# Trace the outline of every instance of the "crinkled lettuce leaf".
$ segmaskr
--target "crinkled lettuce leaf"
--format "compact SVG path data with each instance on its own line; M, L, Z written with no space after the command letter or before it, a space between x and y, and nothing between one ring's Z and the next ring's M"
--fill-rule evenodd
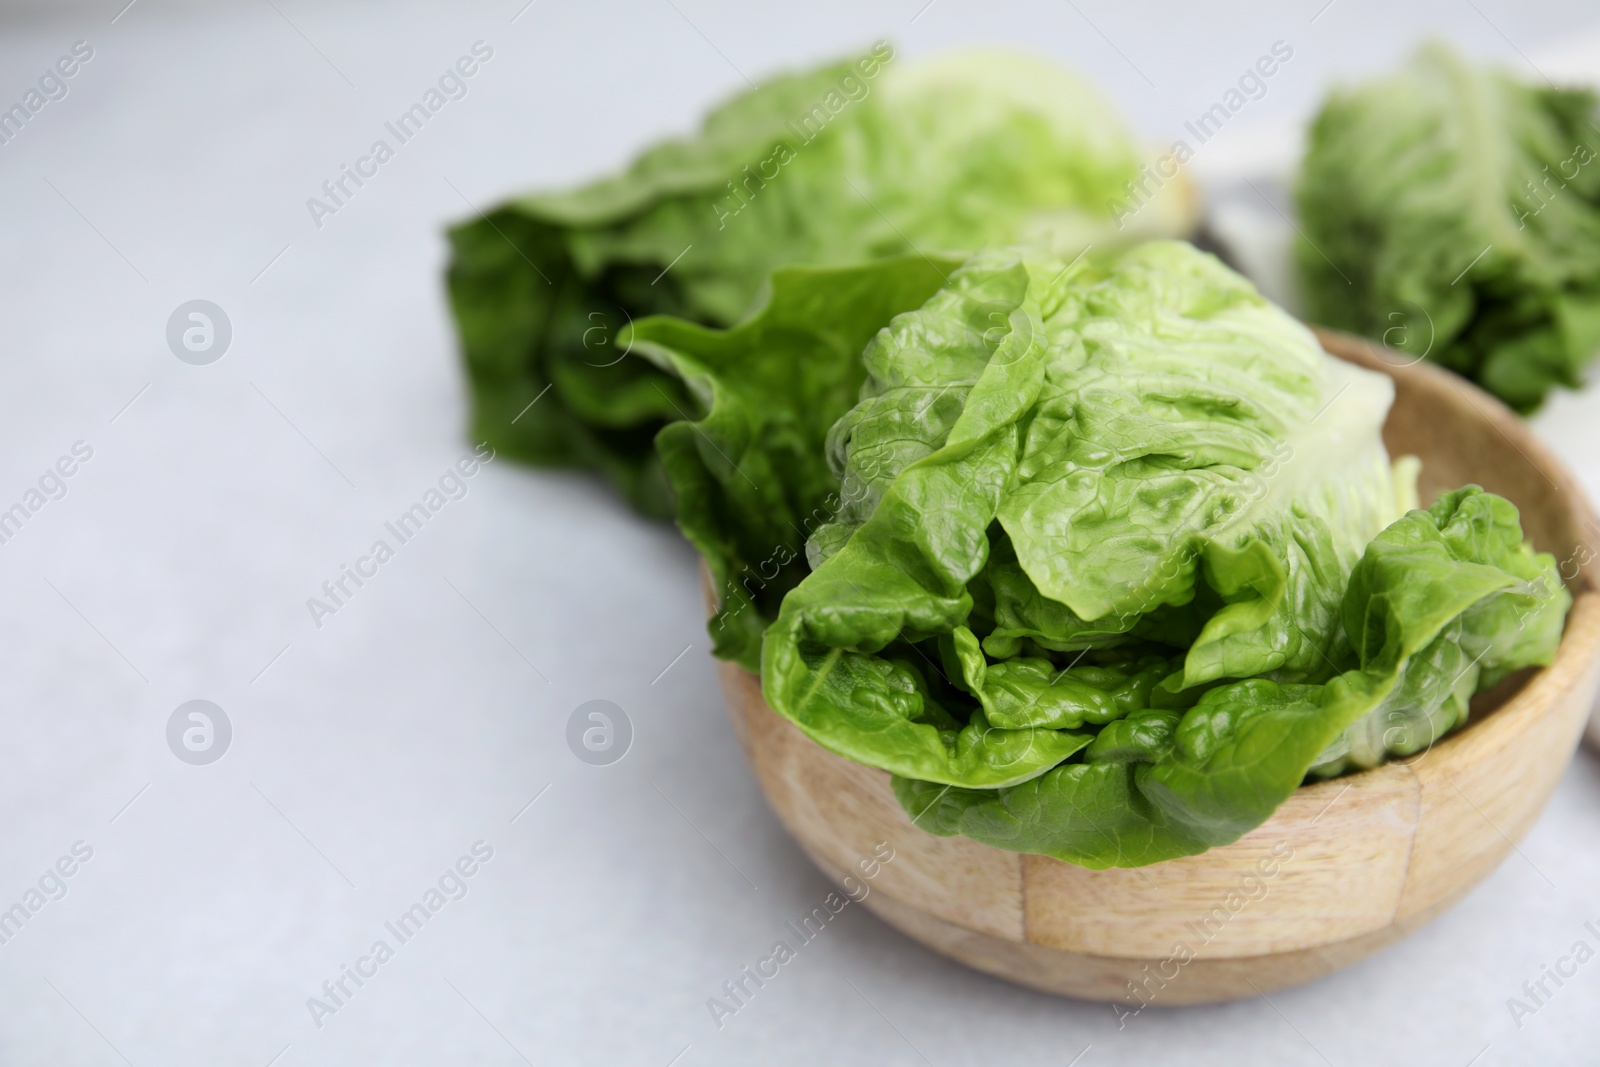
M1048 855L1093 869L1139 866L1196 853L1233 841L1265 820L1299 786L1311 762L1340 729L1368 709L1377 698L1364 674L1322 685L1279 683L1264 679L1241 681L1208 690L1193 707L1181 711L1153 710L1121 719L1102 730L1080 761L1064 763L1021 785L997 790L959 789L897 775L893 783L898 800L920 828L937 835L964 835L1001 848Z
M1208 258L1157 245L1146 255L1124 257L1103 282L1074 288L1046 322L1063 348L1027 426L1015 482L998 514L1023 570L1043 597L1068 608L1068 626L1046 632L1006 631L1063 650L1074 648L1072 621L1129 628L1156 608L1191 605L1202 588L1214 603L1186 658L1183 686L1276 671L1280 680L1324 679L1334 670L1326 635L1347 573L1370 536L1398 514L1388 458L1378 433L1393 397L1389 380L1327 357L1298 323L1266 304L1244 280Z
M908 64L883 43L868 53L811 71L774 79L717 107L694 136L651 147L622 173L569 192L520 197L452 230L448 287L472 387L475 436L516 459L539 464L585 466L606 474L642 512L671 515L673 495L652 444L657 430L691 412L689 390L670 368L631 353L621 337L628 324L651 315L671 315L704 325L729 326L751 311L773 270L791 264L844 265L913 253L937 263L991 244L1028 240L1071 255L1086 246L1187 232L1193 211L1183 182L1169 183L1132 218L1116 219L1114 205L1147 157L1115 111L1088 85L1044 61L1009 53L975 52Z
M1355 723L1320 756L1311 773L1321 777L1372 767L1391 757L1416 754L1467 721L1470 696L1522 668L1549 664L1558 646L1571 597L1560 582L1554 558L1523 543L1517 509L1508 501L1471 486L1442 495L1427 511L1413 511L1375 538L1354 570L1343 606L1343 625L1365 670L1398 673L1397 683L1371 712Z
M1528 85L1503 72L1474 67L1442 45L1424 46L1397 74L1331 95L1312 126L1297 191L1304 239L1295 251L1301 286L1312 320L1375 337L1418 358L1425 356L1475 380L1522 412L1536 408L1551 387L1579 385L1580 372L1600 348L1600 146L1594 92Z

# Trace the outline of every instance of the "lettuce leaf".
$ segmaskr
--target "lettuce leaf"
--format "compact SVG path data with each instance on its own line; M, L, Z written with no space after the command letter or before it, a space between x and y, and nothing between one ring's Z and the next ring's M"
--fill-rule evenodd
M1528 86L1501 72L1473 67L1440 44L1421 48L1402 71L1331 96L1313 124L1297 190L1304 239L1295 251L1301 286L1312 320L1376 337L1419 358L1426 356L1480 383L1519 410L1532 411L1554 385L1577 387L1581 371L1600 347L1600 130L1595 126L1597 97L1589 91Z
M1081 762L1065 763L1022 785L1000 790L952 788L898 776L893 783L897 797L919 827L938 836L960 834L1009 850L1044 854L1095 869L1146 865L1227 844L1261 823L1299 786L1311 761L1340 728L1372 705L1373 694L1357 687L1283 684L1256 678L1213 689L1185 712L1153 711L1121 720L1101 733Z
M1352 726L1321 755L1311 773L1321 777L1372 767L1391 757L1415 754L1467 721L1469 697L1519 669L1548 664L1558 646L1571 597L1561 583L1553 556L1532 551L1522 540L1518 512L1508 501L1471 486L1444 494L1426 511L1413 511L1374 539L1353 572L1343 606L1343 624L1365 669L1398 674L1397 684L1379 704Z
M520 197L452 230L448 288L472 385L475 436L516 459L539 464L585 466L603 472L641 511L664 517L672 513L672 494L652 442L662 425L690 416L692 397L672 368L631 353L623 336L629 324L651 315L669 315L707 326L731 326L758 302L771 271L790 264L845 265L915 253L935 265L993 243L1028 240L1070 255L1087 246L1184 232L1192 212L1183 183L1170 183L1129 221L1114 219L1114 204L1146 156L1111 107L1083 82L1040 60L1006 53L968 53L907 65L882 43L868 53L805 73L779 77L713 110L696 136L651 147L622 173L570 192Z

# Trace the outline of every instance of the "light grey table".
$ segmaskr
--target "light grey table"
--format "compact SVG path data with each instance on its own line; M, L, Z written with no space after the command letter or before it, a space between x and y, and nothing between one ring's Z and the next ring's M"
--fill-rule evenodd
M910 55L977 40L1030 45L1100 80L1153 140L1170 139L1277 39L1296 56L1214 147L1214 166L1248 148L1251 128L1305 116L1332 72L1382 68L1428 31L1513 62L1572 40L1592 16L1581 3L1257 3L1154 9L1095 2L1005 7L954 0L768 7L660 0L632 4L318 5L280 0L225 6L98 2L12 7L0 32L0 104L12 101L80 40L94 53L1 151L0 511L21 500L62 457L92 452L1 549L0 909L39 893L37 912L0 946L0 1064L599 1064L1034 1063L1593 1063L1600 964L1588 964L1519 1028L1505 1003L1600 921L1600 769L1581 756L1520 850L1459 907L1400 946L1328 980L1251 1003L1147 1013L1120 1030L1110 1009L1041 997L963 970L851 909L719 1030L704 1002L829 888L777 826L741 762L705 650L694 557L673 531L636 520L587 479L490 463L331 614L314 620L306 604L469 453L454 342L441 295L442 226L519 187L580 179L621 162L647 139L687 127L707 103L753 77L889 35ZM479 40L493 53L450 104L334 214L314 221L305 203ZM569 713L593 698L626 708L636 737L621 763L588 767L564 743ZM223 308L233 336L220 361L191 366L168 350L168 317L195 298ZM221 761L191 766L167 746L174 710L196 698L223 708L233 735ZM1562 396L1539 424L1598 490L1596 396ZM387 928L442 882L440 909L402 941Z

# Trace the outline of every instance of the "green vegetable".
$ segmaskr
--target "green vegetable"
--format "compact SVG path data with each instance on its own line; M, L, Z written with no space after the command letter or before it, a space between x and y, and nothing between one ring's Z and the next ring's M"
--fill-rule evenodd
M1430 45L1395 75L1331 95L1313 124L1297 191L1304 238L1295 251L1301 286L1312 320L1366 334L1418 357L1425 356L1477 381L1521 411L1533 410L1553 385L1578 386L1581 371L1600 347L1600 138L1593 92L1524 85L1507 74L1473 67L1441 45Z
M592 467L607 475L642 512L671 515L672 494L652 443L662 425L695 416L696 398L668 362L640 359L623 337L629 324L650 315L669 315L702 325L729 326L751 311L772 271L791 264L844 265L915 254L937 270L986 244L1029 240L1070 256L1089 245L1183 232L1190 210L1182 183L1171 184L1132 219L1115 220L1113 203L1138 176L1146 155L1109 106L1084 83L1041 61L1010 54L972 53L907 65L882 43L860 57L769 82L715 109L696 136L651 147L624 172L571 192L521 197L453 230L449 290L471 380L475 437L524 462ZM751 352L751 360L799 357L794 351Z
M827 436L840 507L807 545L813 569L785 598L763 644L761 671L766 702L825 748L895 774L897 795L922 828L1098 867L1146 864L1227 843L1261 822L1305 779L1417 750L1460 722L1472 690L1553 654L1568 602L1551 560L1524 547L1514 507L1474 487L1447 494L1428 511L1411 511L1413 464L1391 465L1378 435L1393 394L1389 379L1326 357L1310 334L1213 258L1180 243L1156 242L1116 255L1064 260L1033 250L988 251L966 262L922 307L899 315L866 346L860 399Z

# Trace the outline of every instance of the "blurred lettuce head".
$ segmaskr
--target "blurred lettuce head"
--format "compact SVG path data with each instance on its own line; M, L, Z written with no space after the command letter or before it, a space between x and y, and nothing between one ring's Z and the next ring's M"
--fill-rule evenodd
M1505 72L1473 65L1440 43L1423 46L1394 74L1331 93L1311 127L1296 193L1303 226L1296 258L1301 291L1313 321L1371 336L1416 357L1434 360L1476 381L1520 411L1531 411L1554 386L1575 387L1600 346L1600 133L1595 95L1591 90L1527 84Z
M921 61L904 60L881 44L851 59L773 79L714 108L697 133L648 148L625 171L572 190L522 196L452 230L449 291L472 385L475 436L515 459L539 464L588 466L605 474L644 512L665 517L675 506L652 440L663 424L697 415L695 401L672 370L629 353L621 337L628 324L659 313L711 326L732 326L762 305L771 273L789 266L849 266L897 256L917 256L941 270L986 246L1025 242L1069 258L1084 249L1190 232L1197 212L1192 190L1179 175L1135 211L1117 210L1151 156L1104 97L1082 80L1040 58L1000 51L958 52Z

